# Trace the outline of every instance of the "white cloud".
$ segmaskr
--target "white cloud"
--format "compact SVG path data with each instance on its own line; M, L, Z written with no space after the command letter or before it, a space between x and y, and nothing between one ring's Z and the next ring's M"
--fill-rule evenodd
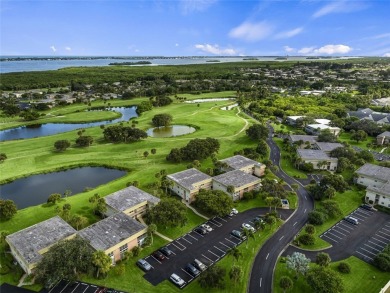
M197 44L196 43L195 48L204 52L209 53L216 55L232 55L230 56L238 55L239 53L237 50L230 48L221 49L217 44L213 45L207 44Z
M297 49L287 46L282 47L284 48L284 51L289 53L297 51L295 50Z
M365 1L355 1L340 0L336 1L333 1L316 11L311 17L316 18L324 16L328 14L337 13L345 13L357 11L361 10L366 8L368 6L363 2Z
M312 55L318 55L325 54L329 55L346 54L352 51L354 49L346 45L333 45L329 44L331 45L326 45L321 47L317 49L316 47L305 47L297 51L301 54Z
M390 57L390 53L386 53L382 56L385 57Z
M205 10L218 1L219 0L181 0L181 8L184 14L188 14L189 13L203 11Z
M390 38L390 33L383 33L385 34L376 35L370 38L371 39L379 39Z
M66 48L65 46L65 50L69 52L72 50L71 47L67 46Z
M176 42L175 47L179 47L179 44L177 43Z
M237 27L233 28L229 33L229 36L233 38L242 39L248 41L257 41L265 38L271 34L273 30L273 26L272 26L265 21L254 23L253 23L246 21Z
M299 34L303 31L303 27L299 27L292 30L281 32L277 34L276 33L275 39L279 39L290 38Z
M55 53L57 50L53 44L51 47L50 45L50 49Z

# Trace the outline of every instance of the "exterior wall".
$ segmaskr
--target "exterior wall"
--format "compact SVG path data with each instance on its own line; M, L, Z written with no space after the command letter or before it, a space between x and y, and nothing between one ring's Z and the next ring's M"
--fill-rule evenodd
M386 181L384 181L368 177L364 176L358 175L358 177L356 181L356 183L363 185L367 187L368 186L379 187L383 186L384 183L386 183Z
M258 190L260 187L260 183L250 184L244 186L238 187L240 188L235 188L233 193L229 193L227 190L227 186L215 181L213 181L213 190L220 190L231 196L233 196L232 197L234 201L238 200L242 198L244 193L247 192L254 190Z
M205 180L197 183L192 186L195 187L191 190L189 190L185 188L173 181L173 186L169 189L173 192L179 196L186 201L190 203L195 200L196 194L198 194L200 189L210 190L212 186L212 178Z
M368 190L366 192L366 197L365 199L367 203L371 201L374 205L375 204L389 208L390 208L390 195L385 195Z
M312 160L304 159L304 162L307 163L312 163L314 168L314 169L319 170L324 170L335 171L337 168L338 162L336 161L328 161L327 160L328 164L327 166L323 166L320 168L318 167L318 163L321 162L326 161L324 160Z
M14 258L25 272L29 275L32 273L32 269L37 265L35 264L29 265L29 264L25 262L23 257L19 255L18 251L15 248L12 244L8 243L10 247L11 253Z
M258 177L264 176L266 167L263 163L260 167L255 166L254 168L254 172L253 174Z
M379 145L388 144L390 140L390 138L385 136L377 136L377 144Z
M305 130L306 132L313 135L319 135L321 133L322 129L318 130L317 128L314 128L307 126L306 125ZM340 129L336 129L328 128L332 134L333 133L336 137L337 136L340 134Z
M128 209L124 211L123 212L131 217L135 219L136 218L145 214L149 207L153 206L153 204L149 204L148 201L145 201Z

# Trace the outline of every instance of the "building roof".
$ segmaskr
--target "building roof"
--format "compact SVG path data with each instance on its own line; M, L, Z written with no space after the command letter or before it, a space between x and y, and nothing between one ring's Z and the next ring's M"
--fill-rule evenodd
M326 161L333 160L337 160L337 158L333 158L331 157L323 151L321 150L303 149L298 149L297 151L299 156L304 160L306 159L309 160L328 160Z
M230 157L219 161L226 163L229 167L230 167L236 170L236 169L240 169L245 167L254 165L261 166L262 164L258 162L240 155L235 155L237 156Z
M238 188L245 185L253 183L254 184L262 182L259 178L244 172L240 170L234 170L229 172L213 177L213 180L225 186L233 186L237 188Z
M84 229L79 231L78 235L83 238L87 240L94 249L104 251L112 247L146 228L146 226L142 224L123 213L117 213L94 224Z
M167 178L168 178L185 188L189 190L190 190L194 189L193 184L209 179L211 182L211 176L205 174L194 168L193 168L186 170L168 175Z
M133 186L131 186L124 189L120 190L105 197L105 203L118 211L124 211L145 201L151 202L157 204L160 200L160 199L145 192Z
M345 146L340 143L322 142L316 142L315 144L318 148L318 149L323 151L326 152L330 152L335 149L339 147L343 147Z
M33 264L41 260L41 256L40 251L76 233L77 231L62 219L58 216L54 217L29 227L7 236L6 239L8 243L13 246L27 263Z
M386 181L390 180L390 168L375 165L368 163L367 163L362 166L356 171L357 174L374 178L384 181Z
M378 137L390 137L390 131L386 131L378 135Z
M383 195L390 196L390 183L388 182L385 183L385 184L380 187L368 186L367 189L368 190L375 192L381 193Z
M314 119L315 121L316 122L320 124L329 125L329 123L332 121L328 119Z
M321 124L310 124L306 126L313 129L321 129L319 130L330 129L334 130L339 129L340 131L340 128L336 127L332 127L327 125Z
M296 120L304 117L306 116L287 116L287 118L291 120Z
M319 136L305 135L289 135L289 137L292 142L296 142L301 140L305 142L308 141L313 144L317 141L318 137Z

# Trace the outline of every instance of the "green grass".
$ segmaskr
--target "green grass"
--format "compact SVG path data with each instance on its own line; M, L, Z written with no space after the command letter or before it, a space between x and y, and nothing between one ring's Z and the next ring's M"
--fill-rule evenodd
M338 273L342 280L345 288L344 292L357 292L374 293L379 292L382 287L389 281L388 273L379 271L378 269L355 257L352 256L342 261L348 263L351 267L351 274L344 274ZM289 276L294 282L294 288L288 292L295 293L312 292L304 277L300 276L298 280L294 280L295 273L287 269L285 263L278 262L276 266L274 280L274 292L279 293L283 292L279 285L279 281L282 276ZM337 267L340 262L335 262L330 265L331 270L338 272ZM312 262L311 266L316 266Z

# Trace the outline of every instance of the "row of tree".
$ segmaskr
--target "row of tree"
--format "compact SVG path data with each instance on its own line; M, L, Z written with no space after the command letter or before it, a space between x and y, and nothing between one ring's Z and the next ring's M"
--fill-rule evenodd
M205 159L209 157L213 154L218 152L220 145L218 140L213 138L208 138L204 139L194 139L189 141L187 145L181 148L175 148L170 151L166 158L167 161L178 163L178 162L187 161L201 160Z

